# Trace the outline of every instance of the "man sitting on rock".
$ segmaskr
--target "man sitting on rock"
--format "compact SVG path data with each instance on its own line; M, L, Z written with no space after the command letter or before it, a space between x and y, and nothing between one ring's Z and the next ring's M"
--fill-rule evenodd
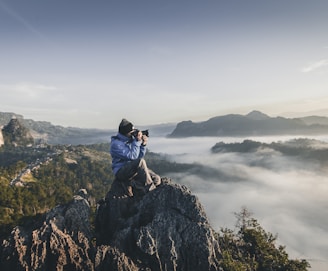
M132 188L141 192L145 193L152 190L161 183L161 178L147 167L144 157L146 153L146 148L148 137L140 131L135 129L132 123L123 118L119 126L119 130L116 136L111 136L111 142L110 153L112 157L112 169L117 181L121 182L126 185L128 195L133 196Z

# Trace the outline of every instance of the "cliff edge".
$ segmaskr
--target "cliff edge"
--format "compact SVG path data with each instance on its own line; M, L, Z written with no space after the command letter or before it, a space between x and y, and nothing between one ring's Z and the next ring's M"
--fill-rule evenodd
M68 204L58 206L50 211L38 222L21 227L15 227L8 238L4 240L0 249L0 270L27 270L128 270L132 271L151 270L175 270L184 271L220 270L219 263L221 256L219 246L214 236L214 232L209 223L204 210L198 199L188 188L174 183L167 179L162 179L162 184L154 190L144 195L131 197L126 196L123 187L115 181L104 199L99 202L95 222L95 231L90 222L90 207L87 192L83 190Z

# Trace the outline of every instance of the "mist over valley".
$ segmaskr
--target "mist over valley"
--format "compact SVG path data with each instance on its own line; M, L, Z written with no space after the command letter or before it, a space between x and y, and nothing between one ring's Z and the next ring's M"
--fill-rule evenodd
M328 265L328 248L326 242L328 238L328 202L327 198L328 186L327 174L328 170L328 136L316 136L309 139L302 136L272 136L268 137L192 137L180 139L176 138L154 137L150 139L149 150L164 154L170 159L178 163L187 163L194 164L195 170L167 174L172 178L188 186L200 199L207 211L210 220L216 230L222 227L233 228L235 221L234 212L238 212L243 206L247 207L267 230L274 234L278 234L278 242L284 245L292 257L309 259L313 270L326 270ZM211 150L218 142L222 149L216 153ZM254 146L248 149L244 148L246 144Z

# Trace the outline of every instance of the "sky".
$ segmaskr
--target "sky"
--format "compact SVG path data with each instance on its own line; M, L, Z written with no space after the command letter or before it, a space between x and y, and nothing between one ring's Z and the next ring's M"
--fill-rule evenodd
M57 125L87 128L116 128L123 117L138 125L145 125L177 122L185 120L202 121L215 116L231 113L246 114L253 110L259 110L271 116L281 116L292 117L312 114L328 116L328 7L327 0L201 0L168 0L164 1L144 0L68 0L0 0L0 112L13 112L22 115L26 118L41 121L49 121Z

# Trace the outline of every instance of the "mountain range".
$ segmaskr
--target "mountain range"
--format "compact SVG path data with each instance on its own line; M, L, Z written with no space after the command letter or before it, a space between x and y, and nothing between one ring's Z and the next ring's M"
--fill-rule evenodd
M160 124L138 127L140 129L149 129L151 136L166 136L174 138L197 136L249 136L282 135L311 135L328 134L328 117L320 116L309 116L297 118L271 117L259 111L253 111L245 115L231 114L214 117L202 122L184 121L177 123ZM0 112L0 127L6 126L13 118L17 119L25 127L29 130L34 140L44 142L50 144L70 144L74 145L83 144L89 144L109 142L110 136L116 133L117 129L89 129L74 127L65 127L45 121L35 121L31 119L26 119L21 115L13 113L4 112ZM2 141L0 133L0 143Z
M180 122L169 136L170 137L180 137L203 136L254 136L277 135L311 135L328 134L328 118L319 116L310 116L298 118L271 117L259 111L252 111L246 115L232 114L210 118L209 120L201 122L184 121Z

